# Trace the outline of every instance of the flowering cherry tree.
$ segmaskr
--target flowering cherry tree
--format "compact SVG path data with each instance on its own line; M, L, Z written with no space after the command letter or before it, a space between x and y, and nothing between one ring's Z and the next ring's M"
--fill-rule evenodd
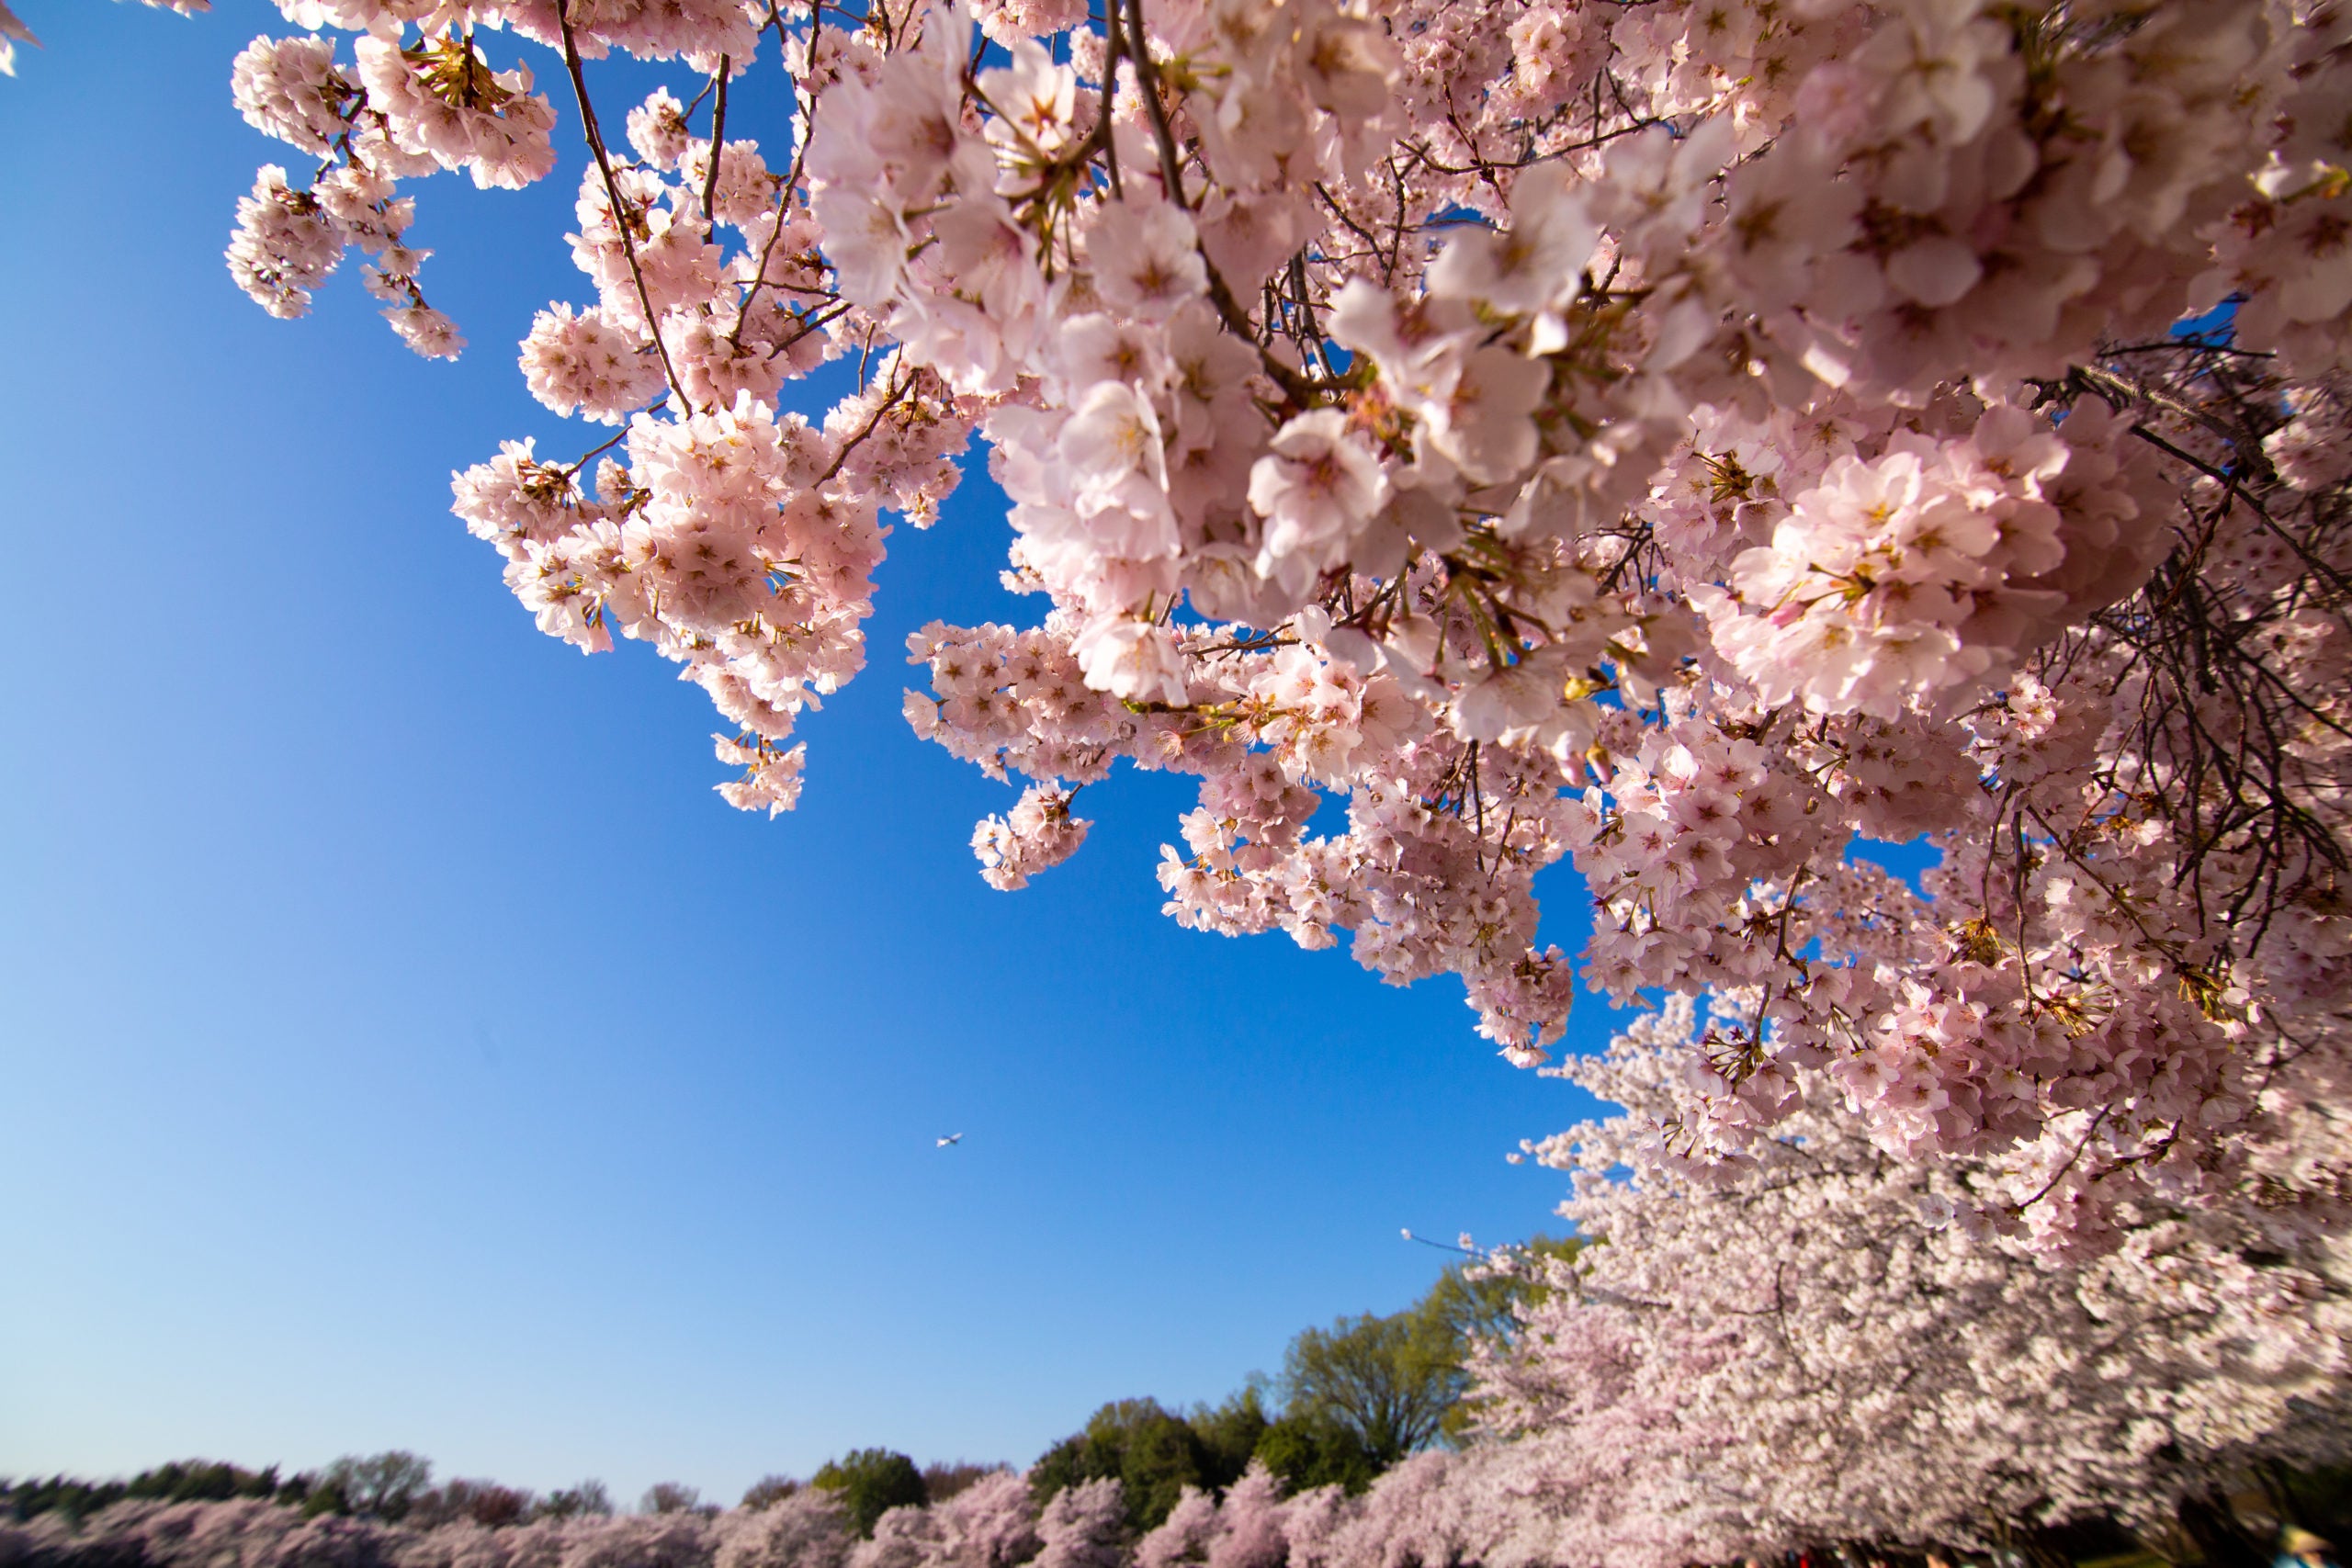
M1538 1560L1644 1564L1721 1562L1840 1539L1989 1546L2019 1527L2109 1511L2164 1544L2205 1497L2238 1489L2258 1462L2336 1463L2352 1452L2352 1409L2344 1397L2352 1338L2342 1191L2310 1177L2344 1146L2326 1119L2295 1110L2317 1086L2285 1084L2264 1149L2261 1201L2191 1206L2146 1199L2115 1206L2111 1247L2096 1258L2056 1267L1973 1219L1999 1173L1961 1157L1926 1168L1891 1157L1851 1116L1819 1103L1792 1112L1738 1179L1705 1188L1663 1171L1632 1183L1611 1179L1672 1115L1701 1020L1690 998L1637 1021L1609 1052L1557 1069L1625 1111L1532 1146L1543 1161L1577 1173L1568 1213L1594 1240L1573 1262L1508 1257L1501 1266L1551 1285L1524 1298L1516 1337L1483 1347L1477 1366L1488 1489L1515 1503L1495 1510L1551 1535ZM1716 997L1718 1010L1746 1015L1752 998Z
M1968 1162L1967 1218L2060 1257L2123 1246L2122 1206L2242 1190L2276 1129L2280 1076L2333 1095L2352 961L2346 889L2347 384L2352 328L2352 19L2302 0L277 0L295 34L255 39L234 68L236 107L293 152L239 204L230 271L266 310L293 317L354 247L395 332L424 355L456 355L459 329L428 302L410 182L441 169L503 188L549 175L561 136L586 143L571 252L586 282L539 314L520 351L532 394L593 427L573 454L513 442L456 478L456 506L544 630L593 652L635 638L679 663L724 715L729 801L780 812L800 789L797 717L857 672L889 517L929 526L978 439L1016 533L1003 581L1039 602L1032 625L931 626L910 639L915 731L1021 790L972 840L984 876L1014 889L1083 842L1074 797L1122 761L1200 781L1159 871L1168 912L1190 927L1337 944L1391 982L1459 975L1485 1036L1522 1065L1559 1040L1578 964L1536 939L1535 874L1569 861L1597 906L1583 978L1615 999L1711 989L1741 1001L1677 1048L1687 1066L1642 1159L1737 1182L1815 1088L1892 1156ZM1847 857L1854 836L1932 841L1943 858L1919 893ZM629 107L594 98L599 61L673 61L675 82ZM781 145L741 136L746 94L790 107Z

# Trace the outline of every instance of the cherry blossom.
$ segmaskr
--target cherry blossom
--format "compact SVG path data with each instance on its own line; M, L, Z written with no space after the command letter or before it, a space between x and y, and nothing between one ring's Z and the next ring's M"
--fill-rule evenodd
M1070 795L1129 764L1197 781L1158 871L1167 912L1195 929L1339 946L1391 982L1458 976L1487 1041L1529 1065L1562 1041L1572 993L1739 996L1739 1021L1683 1049L1703 1089L1664 1146L1677 1168L1739 1179L1797 1107L1832 1100L1890 1158L2002 1172L1985 1224L2053 1258L2127 1247L2133 1204L2243 1191L2283 1065L2335 1053L2352 967L2345 807L2345 360L2352 349L2352 59L2337 9L2267 0L1596 5L1584 0L888 0L857 16L734 0L280 0L293 33L255 39L230 85L249 124L294 150L238 204L232 276L272 313L297 316L353 246L395 332L423 354L455 355L461 333L425 297L413 183L447 170L495 189L577 174L570 250L585 283L537 316L520 349L530 392L584 428L574 457L488 439L455 498L540 626L590 652L648 642L713 700L734 805L788 809L808 760L795 727L864 666L873 580L894 527L935 523L977 440L1011 504L1006 584L1037 600L1027 624L928 627L909 651L932 682L905 705L916 732L1014 786L973 838L982 874L1011 889L1080 847ZM1590 892L1594 924L1579 956L1538 941L1540 874L1566 862ZM1929 843L1941 863L1912 887L1849 855L1855 836ZM594 96L616 51L665 73L632 106Z

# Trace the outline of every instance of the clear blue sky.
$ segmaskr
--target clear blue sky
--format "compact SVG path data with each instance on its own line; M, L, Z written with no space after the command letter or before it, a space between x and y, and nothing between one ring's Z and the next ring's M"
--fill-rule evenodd
M1087 795L1093 841L1021 895L986 889L966 846L972 821L1014 794L910 737L899 716L902 636L927 619L1035 614L991 585L1007 536L995 491L970 483L935 532L894 538L866 675L807 725L811 776L801 811L769 824L722 806L708 703L641 648L591 660L537 634L447 507L447 474L526 433L557 452L584 445L526 399L511 350L540 304L591 298L562 245L581 159L567 107L560 174L527 193L483 195L447 175L416 186L431 292L476 345L456 367L410 357L345 276L306 322L273 321L235 291L219 257L256 164L294 158L243 126L227 99L230 59L277 11L235 0L196 20L96 0L25 0L44 41L0 87L0 292L12 329L0 367L8 594L0 711L0 1186L10 1224L0 1299L0 1472L118 1472L188 1454L311 1466L346 1451L411 1447L441 1469L545 1487L601 1475L624 1497L673 1476L720 1496L858 1444L1024 1463L1107 1397L1216 1398L1278 1358L1299 1325L1408 1303L1442 1262L1398 1228L1502 1241L1544 1227L1562 1182L1502 1155L1584 1114L1589 1101L1495 1058L1451 982L1386 989L1340 954L1184 932L1160 915L1150 867L1188 799L1180 782L1128 775ZM1577 885L1554 873L1550 938L1581 946Z

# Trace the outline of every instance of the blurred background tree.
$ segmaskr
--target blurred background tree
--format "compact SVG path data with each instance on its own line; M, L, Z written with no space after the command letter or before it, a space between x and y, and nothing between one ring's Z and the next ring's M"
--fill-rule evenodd
M741 1500L739 1506L755 1511L775 1506L800 1491L803 1483L796 1479L780 1474L772 1473L763 1477L747 1489Z
M819 1468L809 1484L838 1494L858 1536L870 1539L876 1520L891 1507L923 1505L930 1499L922 1472L908 1456L892 1450L876 1448L854 1450Z

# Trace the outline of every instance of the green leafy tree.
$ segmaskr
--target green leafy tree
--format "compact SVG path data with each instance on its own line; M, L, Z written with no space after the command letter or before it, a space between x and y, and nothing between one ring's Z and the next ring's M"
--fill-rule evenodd
M1272 1420L1265 1405L1264 1379L1254 1372L1242 1389L1216 1406L1196 1405L1187 1419L1203 1450L1203 1468L1210 1484L1221 1490L1241 1477Z
M1239 1478L1269 1421L1261 1393L1253 1383L1216 1407L1199 1406L1186 1417L1148 1398L1115 1401L1098 1408L1083 1430L1054 1446L1031 1472L1033 1490L1041 1504L1066 1486L1105 1478L1120 1480L1130 1527L1147 1531L1164 1520L1187 1486L1219 1491Z
M1340 1485L1352 1495L1364 1491L1384 1468L1352 1429L1334 1422L1307 1416L1286 1416L1271 1424L1261 1437L1254 1454L1294 1492L1329 1485Z
M370 1456L345 1456L330 1466L322 1479L326 1487L339 1491L350 1511L392 1523L401 1520L430 1486L432 1468L430 1461L408 1450L388 1450Z
M1256 1377L1223 1403L1181 1415L1148 1398L1116 1401L1098 1408L1082 1430L1053 1446L1030 1472L1038 1503L1078 1483L1114 1477L1121 1482L1130 1526L1145 1531L1163 1521L1187 1485L1217 1492L1238 1479L1254 1455L1295 1490L1334 1483L1360 1493L1384 1470L1434 1441L1459 1439L1475 1416L1463 1404L1469 1346L1481 1337L1507 1337L1517 1330L1516 1307L1545 1289L1532 1280L1503 1275L1471 1278L1459 1267L1444 1271L1421 1301L1396 1314L1342 1318L1329 1329L1308 1328L1294 1338L1285 1356L1280 1415L1269 1410L1265 1381ZM1525 1249L1548 1257L1573 1257L1577 1244L1537 1237Z
M854 1450L841 1459L826 1462L810 1480L813 1486L837 1493L858 1536L870 1539L876 1520L892 1507L927 1504L928 1495L922 1472L908 1455L878 1448Z
M1458 1343L1440 1315L1419 1306L1387 1316L1366 1314L1338 1320L1330 1329L1307 1328L1294 1338L1286 1353L1283 1381L1285 1416L1351 1431L1382 1470L1440 1438L1445 1416L1466 1385Z

